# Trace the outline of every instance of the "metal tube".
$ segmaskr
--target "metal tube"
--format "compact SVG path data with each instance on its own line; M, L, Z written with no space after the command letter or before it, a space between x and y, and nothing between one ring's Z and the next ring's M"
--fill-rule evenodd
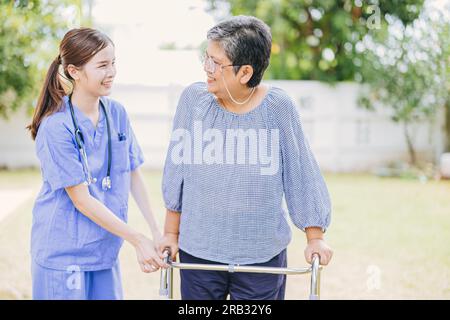
M167 270L169 269L161 269L160 279L160 283L159 296L162 298L168 298L167 283Z
M173 299L173 285L172 287L173 279L173 271L172 267L166 268L168 269L161 268L160 287L159 294L162 299ZM171 264L170 254L167 254L165 258L163 259L164 263Z
M311 300L319 300L320 298L320 257L318 254L314 254L312 259L311 274L310 299Z
M168 297L171 301L173 298L173 268L168 268Z
M233 272L260 273L283 274L305 274L310 272L312 268L289 268L271 267L249 266L229 265L207 264L181 263L176 263L174 262L170 265L174 268L182 269L199 270L222 271Z

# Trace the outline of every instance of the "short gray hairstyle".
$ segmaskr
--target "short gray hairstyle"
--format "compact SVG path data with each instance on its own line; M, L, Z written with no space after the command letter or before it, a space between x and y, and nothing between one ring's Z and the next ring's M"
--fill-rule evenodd
M264 73L269 64L272 44L272 38L269 26L259 19L252 16L241 16L233 17L218 24L210 29L207 34L207 39L219 42L219 43L224 50L228 58L235 65L234 70L236 74L242 65L251 65L254 71L253 75L247 84L250 87L256 87L261 81Z

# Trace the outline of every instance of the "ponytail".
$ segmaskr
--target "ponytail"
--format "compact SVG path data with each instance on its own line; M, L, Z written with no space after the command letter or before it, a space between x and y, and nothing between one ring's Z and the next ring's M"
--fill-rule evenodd
M58 70L61 63L61 59L59 55L51 64L47 73L46 78L39 97L37 105L34 112L33 118L31 124L27 126L27 129L30 130L32 139L35 140L40 124L44 117L52 114L56 112L60 108L60 104L65 94L65 92L59 78L59 74Z

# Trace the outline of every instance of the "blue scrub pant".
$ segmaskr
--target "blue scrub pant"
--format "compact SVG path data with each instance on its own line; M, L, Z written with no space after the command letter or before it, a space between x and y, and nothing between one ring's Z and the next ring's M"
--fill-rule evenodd
M183 300L225 300L229 294L231 300L284 300L286 284L286 275L255 273L242 273L238 272L232 273L220 271L188 270L180 269L181 287L181 296ZM248 266L262 266L283 267L287 267L287 255L285 249L279 254L268 261L263 263L251 264ZM223 264L212 261L201 259L193 256L179 249L180 262L185 263L218 264Z
M32 260L32 298L36 300L119 300L123 299L120 269L118 260L113 268L104 270L94 271L78 271L76 267L71 267L66 271L54 270L43 267Z

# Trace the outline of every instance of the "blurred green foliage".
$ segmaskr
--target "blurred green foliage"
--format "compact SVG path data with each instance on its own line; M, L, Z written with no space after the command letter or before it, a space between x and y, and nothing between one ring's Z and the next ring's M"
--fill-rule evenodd
M448 115L450 106L450 76L449 60L450 56L450 22L444 13L431 7L423 11L418 18L412 24L405 26L400 20L390 17L388 25L383 27L380 31L368 34L364 39L363 44L364 59L361 67L364 79L368 86L364 86L360 99L360 103L367 108L372 110L378 107L388 107L392 120L403 125L412 164L416 164L416 158L411 123L435 120L441 108L445 107ZM450 142L450 133L447 127L447 143Z
M209 0L210 10L214 12L221 10L228 11L234 15L253 15L263 20L271 27L273 40L271 63L266 73L266 78L275 79L314 80L329 82L352 80L363 77L358 71L360 67L362 53L357 51L355 47L373 25L373 19L377 14L381 25L386 23L384 17L388 15L396 17L405 24L411 23L418 15L423 4L423 0L392 0L388 1L358 0L354 1L350 0Z
M69 27L80 21L80 0L60 0L56 1L36 0L18 0L14 1L0 0L0 117L7 117L13 111L21 107L32 108L36 100L47 69L54 58L58 53L58 44Z

